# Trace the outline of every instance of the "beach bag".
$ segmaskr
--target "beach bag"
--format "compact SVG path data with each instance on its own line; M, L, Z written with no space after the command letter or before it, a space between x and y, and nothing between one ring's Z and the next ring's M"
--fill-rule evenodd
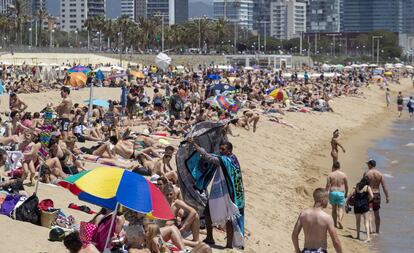
M94 237L97 230L97 226L94 224L81 221L83 222L80 222L79 232L80 240L81 240L83 245L87 245L91 243Z
M11 214L11 213L14 209L16 205L19 201L21 196L19 195L7 195L2 204L0 210L0 214L9 216L10 218Z
M17 220L25 222L29 222L36 225L40 225L40 210L38 209L39 201L38 197L36 195L32 195L23 202L19 207L15 208L13 218Z
M52 224L55 224L58 214L61 211L58 209L56 209L52 211L47 211L41 210L40 222L41 226L48 228L51 228Z
M109 215L102 219L102 220L99 224L93 237L93 240L94 244L99 251L104 251L105 246L107 237L110 229L112 219L112 215ZM111 238L114 234L115 225L114 225L110 234Z

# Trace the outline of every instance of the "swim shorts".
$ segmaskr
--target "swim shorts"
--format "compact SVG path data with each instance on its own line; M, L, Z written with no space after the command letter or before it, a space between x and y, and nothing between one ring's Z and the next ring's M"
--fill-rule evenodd
M331 205L345 206L345 196L344 192L338 191L333 191L329 193L329 201Z
M302 250L302 253L327 253L327 250L322 248L316 249L306 249L306 248Z
M370 209L371 207L373 211L378 211L381 207L381 197L380 193L373 193L374 196L370 203Z
M63 132L67 132L69 131L70 121L68 118L60 118L58 122L59 126L59 130Z

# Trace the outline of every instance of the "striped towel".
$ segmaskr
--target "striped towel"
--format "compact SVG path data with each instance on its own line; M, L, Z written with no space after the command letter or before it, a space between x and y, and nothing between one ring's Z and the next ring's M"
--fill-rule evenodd
M212 221L214 225L219 225L225 228L225 224L229 221L231 221L233 225L234 236L233 237L233 247L240 248L244 247L243 219L237 207L232 201L229 195L226 180L222 170L218 169L215 174L212 185L210 195L209 201L210 213Z

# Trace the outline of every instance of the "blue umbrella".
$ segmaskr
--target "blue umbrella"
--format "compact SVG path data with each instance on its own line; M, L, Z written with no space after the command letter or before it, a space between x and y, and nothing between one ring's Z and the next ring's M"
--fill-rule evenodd
M220 84L222 83L214 85L211 89L221 94L224 93L230 93L236 91L236 88L233 86L226 84Z
M109 102L105 100L99 99L93 99L92 101L92 105L100 106L106 108L110 107L109 106ZM88 104L90 103L90 100L85 100L84 102Z
M209 76L208 74L208 79L213 80L220 80L221 78L221 76L217 74L210 74Z

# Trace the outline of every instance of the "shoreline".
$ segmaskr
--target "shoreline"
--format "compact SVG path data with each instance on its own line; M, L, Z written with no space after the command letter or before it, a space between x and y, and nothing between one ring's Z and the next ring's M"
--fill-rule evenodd
M331 169L331 162L329 142L333 131L338 128L344 135L342 141L348 151L347 155L340 154L340 160L344 159L343 166L349 177L351 188L362 173L367 157L367 147L374 145L372 141L386 135L388 127L396 116L396 106L392 105L388 110L385 105L385 91L380 89L375 84L372 88L364 88L364 98L351 97L337 98L331 102L335 113L288 113L283 120L300 128L297 130L270 122L262 117L256 133L248 132L242 129L235 129L235 134L242 134L240 138L229 137L242 166L246 198L246 234L248 239L244 252L290 252L293 248L291 241L291 232L299 214L302 210L312 206L312 191L318 187L325 187L327 174ZM368 247L346 237L351 233L339 234L346 252L364 253L369 252ZM399 90L406 91L413 88L409 79L404 79L401 85L394 85L390 87L393 92L393 101ZM344 224L347 227L355 227L353 214L351 221ZM331 213L328 208L326 212Z
M366 163L369 159L368 150L375 146L375 141L383 138L389 135L393 122L398 121L396 104L391 104L389 108L383 107L381 113L372 115L366 118L365 124L345 132L345 135L341 142L347 153L340 153L339 160L341 163L341 167L348 177L349 191L351 192L353 188L360 179L363 173L367 168ZM344 226L344 230L337 230L339 236L344 248L344 252L352 251L358 253L372 252L372 243L367 244L362 241L358 241L352 238L356 234L355 225L355 217L352 211L345 215L343 222ZM330 167L332 163L332 159L330 156L330 146L326 145L319 153L318 159L311 163L314 166L325 168L321 171L325 177L321 177L318 183L319 187L323 187L326 183L326 177L330 171ZM403 93L412 91L412 86L405 82L400 88ZM332 211L330 205L325 211L329 213ZM389 208L389 206L384 204L383 208ZM393 86L393 90L396 91L395 86ZM363 223L360 228L363 230ZM393 97L397 96L394 92ZM331 242L328 242L331 248Z

